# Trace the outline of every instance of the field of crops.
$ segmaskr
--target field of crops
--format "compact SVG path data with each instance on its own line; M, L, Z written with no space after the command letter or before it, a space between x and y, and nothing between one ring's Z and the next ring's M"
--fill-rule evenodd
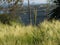
M49 21L45 21L43 22L40 24L39 24L38 28L37 26L33 26L31 25L25 26L17 23L13 23L13 21L11 26L10 26L6 24L7 25L5 25L1 23L0 24L0 45L60 45L60 22L59 21L47 22Z

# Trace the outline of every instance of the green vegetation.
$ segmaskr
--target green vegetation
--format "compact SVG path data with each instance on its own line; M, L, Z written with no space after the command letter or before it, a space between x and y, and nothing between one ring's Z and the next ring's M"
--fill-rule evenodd
M20 24L13 22L12 21L12 26L10 26L6 24L7 25L0 23L0 45L60 45L60 22L58 21L56 21L50 22L45 21L38 26L39 27L30 25L28 26L23 26Z
M1 23L11 25L11 22L16 22L20 23L19 19L17 15L7 14L0 14L0 21Z

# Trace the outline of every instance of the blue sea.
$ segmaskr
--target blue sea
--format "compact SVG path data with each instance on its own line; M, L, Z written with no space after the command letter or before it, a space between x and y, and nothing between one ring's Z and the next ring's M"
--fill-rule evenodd
M18 17L19 15L19 20L26 25L30 24L30 19L31 21L31 22L34 26L35 22L37 24L41 23L46 19L50 17L48 16L46 11L47 11L45 7L43 7L38 9L37 8L36 20L35 19L35 15L33 11L31 9L31 14L29 14L29 11L25 11L24 13L17 12ZM1 10L0 13L1 14L3 14L5 12ZM7 13L8 13L8 12L7 11ZM30 16L31 16L31 17L30 18Z

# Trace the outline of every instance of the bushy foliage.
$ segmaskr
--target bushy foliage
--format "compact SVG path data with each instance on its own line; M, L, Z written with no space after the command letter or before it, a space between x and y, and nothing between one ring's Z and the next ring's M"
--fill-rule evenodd
M0 21L4 24L10 24L9 20L10 22L10 20L8 16L8 15L3 14L1 15L0 16Z
M0 14L0 21L1 23L10 25L11 23L9 22L13 21L16 21L17 20L17 16L16 15L4 14Z

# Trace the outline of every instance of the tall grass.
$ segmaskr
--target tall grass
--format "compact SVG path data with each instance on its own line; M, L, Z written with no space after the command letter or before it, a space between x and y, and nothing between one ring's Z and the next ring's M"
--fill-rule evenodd
M53 21L52 23L50 22L45 21L38 26L39 27L30 25L28 26L23 26L19 24L15 23L12 24L12 26L6 25L8 24L5 25L1 23L0 24L0 45L60 45L60 22L58 21Z

